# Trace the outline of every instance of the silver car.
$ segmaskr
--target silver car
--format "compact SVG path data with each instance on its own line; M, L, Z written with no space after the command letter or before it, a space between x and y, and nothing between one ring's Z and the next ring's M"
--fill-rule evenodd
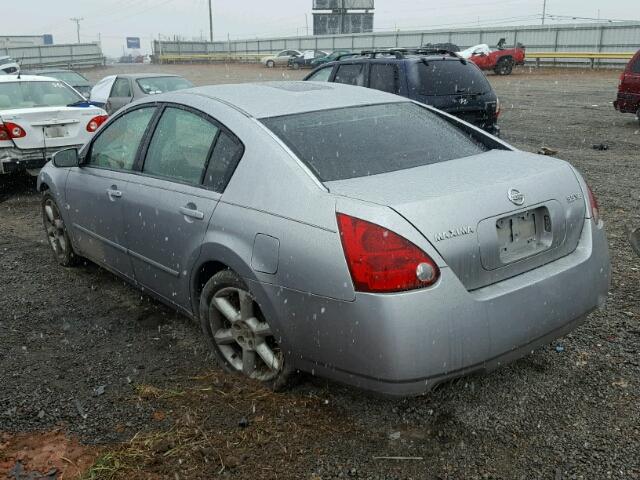
M84 149L60 151L39 175L44 225L57 261L67 267L85 256L199 322L221 366L279 389L293 372L301 370L390 395L420 394L445 379L477 371L485 371L521 356L575 328L607 295L610 271L606 237L596 200L578 172L564 161L519 151L455 117L407 99L367 88L308 82L282 82L204 87L154 96L127 106L105 123Z

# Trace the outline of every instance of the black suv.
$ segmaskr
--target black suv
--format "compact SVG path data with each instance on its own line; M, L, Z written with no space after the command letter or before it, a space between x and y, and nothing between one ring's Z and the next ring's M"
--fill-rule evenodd
M473 63L459 57L450 51L422 49L394 49L378 51L363 51L360 56L352 56L322 65L305 77L305 81L328 81L372 88L403 96L440 109L495 135L500 134L497 122L500 111L499 100L482 71Z

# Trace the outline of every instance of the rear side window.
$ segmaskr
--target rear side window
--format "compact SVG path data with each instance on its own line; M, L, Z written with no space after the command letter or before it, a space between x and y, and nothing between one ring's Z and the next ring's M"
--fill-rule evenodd
M364 73L365 63L360 63L358 64L348 64L339 66L335 78L335 82L349 85L360 86L364 86Z
M243 153L244 149L240 141L223 131L219 134L204 180L204 185L219 193L223 192L232 176Z
M413 103L403 102L328 110L262 119L263 123L287 144L316 174L321 181L332 181L378 174L443 162L485 152L487 147L471 139L462 132L429 110Z
M464 64L457 60L433 60L426 62L418 62L409 66L408 81L414 94L431 96L461 94L479 94L491 91L491 87L483 73L471 63Z
M640 55L637 55L631 66L631 72L634 73L639 73L640 75Z
M143 172L156 176L191 184L199 185L206 166L210 150L218 131L218 127L202 117L191 112L180 109L169 107L164 112L156 128L150 143L143 168Z
M370 68L370 88L390 93L397 94L399 93L399 73L397 65L389 64L377 64L373 63Z

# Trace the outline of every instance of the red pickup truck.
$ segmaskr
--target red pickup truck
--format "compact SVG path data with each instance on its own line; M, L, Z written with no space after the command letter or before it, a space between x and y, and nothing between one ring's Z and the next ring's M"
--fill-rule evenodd
M623 113L636 113L640 122L640 51L638 51L627 65L620 78L617 97L613 104L616 109Z
M497 48L488 50L484 49L476 49L468 59L474 62L477 66L483 70L492 70L499 75L511 75L514 65L524 65L526 56L524 45L518 44L515 48L503 49L504 39L501 39Z

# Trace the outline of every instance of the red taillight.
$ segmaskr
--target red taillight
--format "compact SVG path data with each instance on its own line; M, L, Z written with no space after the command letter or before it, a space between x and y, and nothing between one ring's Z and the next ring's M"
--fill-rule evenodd
M91 133L95 132L108 118L108 116L106 115L100 115L95 117L90 120L86 127L86 130Z
M591 211L591 215L593 220L596 224L599 224L600 220L599 205L597 199L592 191L590 187L587 186L589 199L589 207Z
M337 212L337 218L343 249L356 291L384 293L403 291L426 287L434 284L440 276L439 268L429 256L414 244L397 234L378 225Z
M25 130L20 126L14 123L10 122L5 122L4 124L0 124L0 141L4 141L12 139L21 138L25 137L27 135Z

